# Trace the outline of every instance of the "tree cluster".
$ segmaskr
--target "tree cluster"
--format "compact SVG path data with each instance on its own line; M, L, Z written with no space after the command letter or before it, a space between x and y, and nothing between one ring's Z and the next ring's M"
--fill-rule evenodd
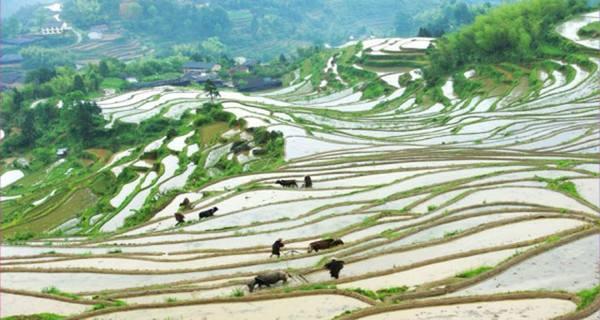
M561 40L553 31L554 25L569 15L584 10L586 6L586 0L526 0L515 3L502 5L491 10L487 14L478 16L472 24L465 27L456 32L446 35L437 42L436 47L429 52L430 66L424 74L429 82L435 82L443 75L463 66L471 64L502 62L510 62L519 63L529 61L543 54L544 48L550 45L558 45Z

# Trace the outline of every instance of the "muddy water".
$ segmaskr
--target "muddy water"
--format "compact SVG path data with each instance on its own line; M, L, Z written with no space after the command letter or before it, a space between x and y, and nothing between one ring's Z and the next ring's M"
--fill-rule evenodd
M148 320L148 313L151 312L153 319L202 319L197 316L207 319L266 320L294 319L302 320L330 319L346 310L352 310L367 307L365 303L355 299L343 296L327 295L318 295L292 298L279 298L276 303L269 300L264 301L244 302L225 304L213 304L193 306L176 307L147 310L140 310L109 314L104 316L95 317L92 319L107 319L116 320L120 319L135 320Z
M594 287L600 283L598 275L598 261L600 261L600 235L593 235L562 246L531 258L490 279L458 292L454 295L490 294L498 292L545 289L550 290L566 290L573 292Z
M360 319L367 320L396 320L401 319L424 320L440 319L457 320L477 320L484 319L507 320L544 319L549 319L574 311L576 307L574 303L565 300L551 299L529 299L525 300L511 300L503 301L474 303L411 309L380 314L365 317Z

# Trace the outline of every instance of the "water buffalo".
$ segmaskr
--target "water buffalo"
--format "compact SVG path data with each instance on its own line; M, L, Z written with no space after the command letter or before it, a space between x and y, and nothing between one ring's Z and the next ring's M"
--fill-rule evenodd
M185 222L185 218L184 215L178 212L174 214L174 216L177 222L176 225L177 226L184 223Z
M304 177L304 187L307 188L312 188L312 181L311 177L307 175L307 176Z
M326 240L321 240L313 242L309 244L308 253L310 253L313 251L317 252L320 250L328 249L339 245L343 245L345 243L340 239L324 239Z
M269 287L273 284L275 284L280 281L283 281L283 283L287 283L287 280L290 275L283 271L272 271L268 272L262 273L256 276L253 280L248 283L249 292L253 292L257 284L260 289L263 285Z
M198 217L199 215L199 220L203 218L207 218L213 216L216 211L218 211L218 208L216 207L212 207L214 208L209 209L199 212Z
M276 184L282 185L280 186L285 187L289 188L293 187L297 188L298 186L296 180L278 180L277 179Z

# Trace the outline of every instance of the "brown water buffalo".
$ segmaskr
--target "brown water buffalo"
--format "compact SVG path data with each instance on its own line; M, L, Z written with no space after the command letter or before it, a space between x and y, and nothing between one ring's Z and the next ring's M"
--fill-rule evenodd
M268 272L265 272L257 275L253 280L248 283L249 292L253 292L257 284L260 289L263 285L269 287L274 284L280 281L283 281L283 283L287 283L287 279L291 276L286 272L282 271L272 271Z
M321 240L313 242L309 244L308 253L310 253L313 251L317 252L320 250L328 249L337 246L342 245L345 243L340 239L324 239L326 240Z
M276 184L278 184L285 188L290 188L294 187L297 188L298 186L296 180L278 180L277 179Z
M218 208L216 207L212 207L214 208L209 209L199 212L198 217L199 215L199 220L203 218L207 218L213 216L216 211L218 211Z

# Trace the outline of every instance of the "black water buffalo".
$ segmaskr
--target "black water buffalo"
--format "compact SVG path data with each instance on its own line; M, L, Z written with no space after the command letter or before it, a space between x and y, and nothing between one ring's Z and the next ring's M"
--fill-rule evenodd
M262 273L256 276L253 280L248 283L249 292L253 292L257 284L260 289L263 285L269 287L273 284L275 284L280 281L283 281L283 283L287 283L287 281L289 274L283 271L272 271L268 272Z
M213 208L202 211L198 213L199 220L203 218L207 218L213 216L216 211L218 211L218 209L217 207L213 207Z
M312 181L311 177L307 175L307 176L304 177L304 187L307 188L312 188Z
M338 279L340 271L343 269L345 261L339 260L332 258L332 260L324 266L327 270L328 269L332 278Z
M282 185L280 186L285 187L289 188L293 187L297 188L298 186L296 180L278 180L277 179L276 184Z
M313 251L317 252L320 250L328 249L337 246L342 245L345 243L340 239L324 239L326 240L321 240L313 242L309 244L308 253L310 253Z
M174 214L174 216L177 222L176 225L177 226L181 224L185 223L185 219L184 215L178 212Z

